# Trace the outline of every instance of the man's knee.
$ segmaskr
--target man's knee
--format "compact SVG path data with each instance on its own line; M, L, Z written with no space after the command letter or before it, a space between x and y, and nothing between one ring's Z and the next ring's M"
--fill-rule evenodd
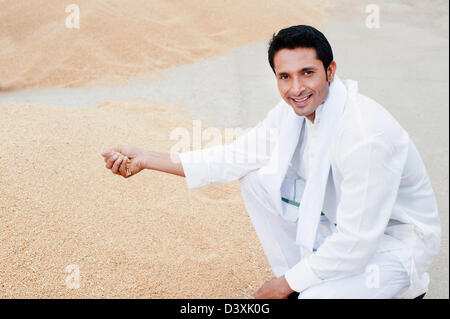
M385 299L394 298L401 290L409 285L410 280L409 275L405 268L398 258L389 252L381 252L375 254L370 261L365 269L361 273L339 279L327 281L311 287L305 290L299 295L299 299L380 299Z

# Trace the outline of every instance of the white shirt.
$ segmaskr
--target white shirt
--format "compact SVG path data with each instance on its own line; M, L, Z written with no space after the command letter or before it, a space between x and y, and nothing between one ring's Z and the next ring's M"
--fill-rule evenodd
M314 160L315 153L314 146L318 144L316 142L318 135L318 128L320 121L320 116L324 105L323 103L315 110L315 118L314 123L305 117L305 124L302 130L299 143L293 156L292 160L290 164L290 168L295 171L298 177L303 179L306 181L312 166L311 166Z

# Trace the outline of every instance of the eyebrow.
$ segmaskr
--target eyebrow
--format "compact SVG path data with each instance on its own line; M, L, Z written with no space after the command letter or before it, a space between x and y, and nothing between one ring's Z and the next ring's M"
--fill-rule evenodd
M300 72L311 71L317 70L317 67L313 66L309 66L309 67L302 68L300 71ZM285 71L282 71L277 73L278 75L289 74L289 73Z

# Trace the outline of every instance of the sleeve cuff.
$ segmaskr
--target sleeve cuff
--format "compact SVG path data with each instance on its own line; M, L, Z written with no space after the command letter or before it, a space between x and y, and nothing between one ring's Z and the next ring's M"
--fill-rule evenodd
M307 257L298 263L290 269L285 273L285 278L290 287L295 291L300 292L308 288L321 282L322 280L314 273L309 264Z
M186 152L178 154L184 171L186 183L188 188L191 189L198 188L209 184L210 180L209 171L209 163L201 149L196 151Z

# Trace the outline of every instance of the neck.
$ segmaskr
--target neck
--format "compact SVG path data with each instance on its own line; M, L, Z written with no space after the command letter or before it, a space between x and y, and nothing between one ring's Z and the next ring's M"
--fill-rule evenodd
M310 122L314 124L315 116L315 111L311 114L306 116L306 117Z

